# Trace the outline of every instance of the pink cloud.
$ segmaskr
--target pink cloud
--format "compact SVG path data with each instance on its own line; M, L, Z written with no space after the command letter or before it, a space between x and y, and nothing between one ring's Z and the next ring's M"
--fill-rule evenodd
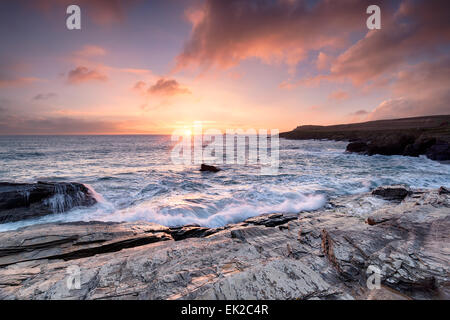
M138 75L150 75L152 73L151 70L147 69L129 68L120 68L119 71L126 73Z
M99 81L103 82L108 80L107 76L103 74L96 70L91 70L86 67L82 66L80 66L75 69L70 71L69 71L67 79L68 83L73 84L78 84L91 81Z
M83 58L87 58L106 55L106 50L103 48L99 46L95 45L85 45L83 48L78 51L75 52L75 56L77 56Z
M311 7L304 1L277 1L272 3L260 1L216 0L208 0L203 6L189 16L193 26L191 35L182 52L177 58L177 70L192 66L207 69L212 67L227 68L237 65L240 61L250 58L257 58L266 63L284 63L290 66L295 65L307 56L308 51L326 48L342 48L347 41L350 32L365 29L365 11L370 1L363 0L327 1L320 1Z
M359 122L366 121L369 113L368 111L364 110L360 109L362 110L358 110L349 114L347 119L349 123Z
M12 55L10 56L0 56L0 88L15 87L19 87L32 84L38 82L46 81L45 80L37 77L26 75L30 73L31 71L30 65L24 62L25 61L20 61Z
M340 90L338 90L331 93L328 98L331 100L335 100L340 101L345 100L349 98L349 94L347 92Z
M322 52L320 52L317 57L316 64L317 69L322 71L323 70L328 70L331 65L333 59L334 58Z
M405 70L398 73L392 86L393 98L384 101L379 105L368 115L368 119L371 120L428 115L450 114L450 108L448 104L450 100L450 93L448 89L450 86L450 57L446 57L430 62L425 62L412 66Z
M181 94L189 94L191 93L189 89L180 86L180 84L175 80L174 79L168 80L161 78L153 85L147 90L148 93L152 95L169 96L173 96Z
M143 92L145 90L146 84L144 81L138 81L133 87L133 89L139 91L139 92Z
M371 80L377 80L384 75L397 71L399 67L403 66L407 63L408 59L425 57L440 47L450 42L450 19L447 18L450 11L450 2L446 0L420 1L406 1L401 4L399 11L392 15L384 14L382 29L368 32L366 36L339 56L332 65L328 79L333 80L339 78L350 79L354 84L359 85Z
M1 79L0 77L0 88L13 87L21 86L30 84L36 82L42 81L41 79L34 77L15 77L11 78L7 78Z
M109 52L104 48L97 45L85 45L80 49L74 52L70 55L68 60L75 65L81 65L87 68L96 69L98 73L102 73L97 70L102 70L102 72L117 72L136 75L141 76L147 76L152 74L151 70L147 69L136 68L130 67L115 67L103 64L94 58L100 58L106 56Z

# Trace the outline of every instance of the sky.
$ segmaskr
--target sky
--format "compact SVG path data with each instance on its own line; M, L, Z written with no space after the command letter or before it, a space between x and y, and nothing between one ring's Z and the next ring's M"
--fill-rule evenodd
M227 129L277 129L282 132L307 124L324 125L426 115L450 114L450 1L446 0L189 0L1 0L0 8L0 134L167 134L201 121L204 128ZM66 26L66 7L76 3L81 9L81 30L68 30ZM381 8L381 30L368 30L366 23L368 6L374 4Z

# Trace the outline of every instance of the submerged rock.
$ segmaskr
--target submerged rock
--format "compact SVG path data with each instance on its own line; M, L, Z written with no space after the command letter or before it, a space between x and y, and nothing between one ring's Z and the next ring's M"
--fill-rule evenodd
M65 212L75 207L86 206L92 206L97 202L93 194L89 188L84 185L79 183L51 182L23 183L16 183L0 182L0 223L12 222L27 219L34 218L50 214Z
M220 170L220 169L216 167L211 165L201 164L201 166L200 171L205 172L219 172Z

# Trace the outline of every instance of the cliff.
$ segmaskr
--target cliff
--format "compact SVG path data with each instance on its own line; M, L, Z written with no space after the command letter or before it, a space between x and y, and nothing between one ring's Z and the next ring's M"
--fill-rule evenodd
M432 160L445 161L450 160L450 115L443 115L439 116L432 116L386 120L373 121L361 123L326 126L312 126L310 125L300 126L290 132L280 133L281 138L298 140L313 139L317 139L342 140L351 142L347 148L347 152L356 152L369 155L377 154L388 155L397 155L414 156L425 155Z

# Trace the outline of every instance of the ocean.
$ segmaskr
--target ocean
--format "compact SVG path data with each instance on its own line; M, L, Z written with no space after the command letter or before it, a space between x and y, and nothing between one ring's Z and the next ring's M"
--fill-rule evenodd
M60 221L147 221L169 226L196 224L203 226L216 227L237 222L265 213L295 213L306 210L314 210L324 206L329 197L366 192L380 185L393 184L404 184L414 188L437 188L441 186L450 187L450 166L422 157L384 156L380 155L368 156L345 153L346 142L306 140L298 141L280 139L280 167L277 174L261 175L259 165L220 165L222 171L215 173L201 173L198 165L176 165L172 163L170 155L174 145L169 136L146 135L138 136L129 135L115 136L0 136L0 181L15 182L57 181L78 182L88 185L95 193L99 201L95 206L88 208L76 208L67 212L50 215L37 219L1 224L0 231L10 230L33 224Z

